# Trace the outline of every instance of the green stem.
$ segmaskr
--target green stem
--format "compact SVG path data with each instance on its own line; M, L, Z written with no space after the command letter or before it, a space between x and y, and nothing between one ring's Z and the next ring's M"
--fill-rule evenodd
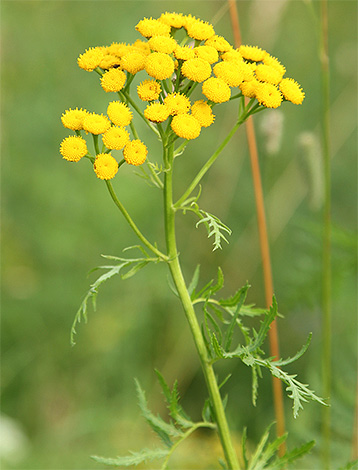
M149 128L159 137L159 133L157 129L147 120L142 112L137 105L126 91L122 90L119 93L121 97L121 94L123 98L131 104L131 105Z
M112 198L112 199L123 215L132 229L140 240L141 240L143 244L159 257L165 261L168 261L168 257L164 254L148 241L145 237L140 231L122 204L118 199L116 194L110 181L106 179L107 188Z
M222 400L212 364L210 360L193 305L184 280L179 260L176 243L175 222L175 209L173 203L173 145L166 149L163 142L166 170L164 176L164 206L165 230L167 249L168 263L171 274L184 310L195 344L200 360L214 413L219 435L227 464L230 470L240 470L237 456L232 443L230 432L226 418Z

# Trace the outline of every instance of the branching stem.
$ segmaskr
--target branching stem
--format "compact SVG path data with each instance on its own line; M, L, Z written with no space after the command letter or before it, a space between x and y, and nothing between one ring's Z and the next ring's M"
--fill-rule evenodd
M175 223L175 208L173 204L173 156L174 150L173 145L166 149L163 142L165 158L166 170L164 176L164 206L165 228L168 262L170 271L185 313L197 349L214 413L219 435L228 467L232 470L239 470L240 468L238 460L231 437L218 384L215 375L194 309L182 272L179 259L176 242Z

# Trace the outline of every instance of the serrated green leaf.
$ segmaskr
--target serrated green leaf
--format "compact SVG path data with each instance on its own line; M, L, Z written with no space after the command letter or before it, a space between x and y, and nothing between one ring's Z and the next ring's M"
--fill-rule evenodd
M225 351L229 351L232 341L235 326L237 322L237 319L239 315L241 307L243 303L246 298L248 289L249 287L247 283L246 285L239 290L239 294L237 298L236 310L233 316L229 326L226 332L224 346L223 346Z
M128 279L132 277L139 271L145 267L150 261L142 261L134 266L126 273L121 276L122 280L124 280Z
M290 357L284 360L285 359L282 359L275 361L275 364L279 366L284 366L293 362L300 358L306 351L308 348L310 344L312 336L312 333L310 333L306 342L303 346L296 354L296 355L291 358Z
M219 302L221 306L228 307L236 307L236 306L238 303L242 294L242 290L246 288L246 292L250 287L250 286L247 282L246 285L242 287L232 296L226 299L220 299Z
M123 467L135 466L141 463L152 461L156 459L161 459L166 457L169 453L169 449L156 448L158 449L143 449L137 452L131 452L130 455L121 457L121 456L114 458L107 458L96 456L90 457L97 462L110 466Z
M301 446L296 448L291 451L286 453L283 457L278 457L275 461L270 464L270 470L274 470L285 469L287 465L297 460L305 455L310 452L314 445L315 445L315 441L309 441Z
M211 288L211 296L223 288L224 282L224 276L221 268L219 266L218 268L217 281L215 285Z
M222 358L224 357L223 354L221 347L215 335L215 333L211 333L211 344L215 353L217 357L218 358Z
M242 454L244 462L245 468L246 470L248 466L248 460L246 450L247 432L247 428L245 427L242 434L242 444L241 442L242 448Z
M260 329L255 338L254 341L249 344L247 348L250 353L254 351L261 346L265 339L267 335L270 328L271 323L273 322L277 315L277 303L274 295L273 298L273 303L264 319L261 323Z
M195 203L196 208L192 210L201 218L197 223L196 227L203 223L207 227L208 237L214 236L214 241L213 245L214 245L213 251L219 248L222 249L221 242L223 240L227 243L229 243L225 236L222 232L226 232L230 236L232 232L231 229L226 225L216 216L200 209L199 209Z
M144 417L150 426L158 435L162 440L164 444L170 448L173 444L170 437L177 437L182 436L182 432L175 427L174 425L166 423L160 416L156 416L149 410L146 399L144 390L141 387L138 380L136 378L135 381L137 390L137 394L140 408Z
M193 293L195 293L195 290L198 284L200 272L200 266L199 264L197 265L190 283L188 287L188 291L190 296L192 296ZM195 299L195 295L194 294L194 297ZM193 301L193 298L192 299Z

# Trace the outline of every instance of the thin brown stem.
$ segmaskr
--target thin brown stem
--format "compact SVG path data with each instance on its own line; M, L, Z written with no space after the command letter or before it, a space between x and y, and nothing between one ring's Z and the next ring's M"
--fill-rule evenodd
M263 272L265 293L266 307L268 308L272 305L273 289L273 283L269 244L265 212L264 201L256 140L252 117L250 116L246 122L246 130L250 157L255 197L260 244ZM282 383L278 378L273 377L273 391L277 436L282 436L285 432L285 420L283 400ZM238 12L235 0L228 0L230 9L230 14L235 41L235 46L239 47L241 43L241 36ZM270 355L279 359L279 342L277 325L276 320L272 323L269 335L270 351ZM279 455L282 456L286 453L286 446L284 442L279 449Z

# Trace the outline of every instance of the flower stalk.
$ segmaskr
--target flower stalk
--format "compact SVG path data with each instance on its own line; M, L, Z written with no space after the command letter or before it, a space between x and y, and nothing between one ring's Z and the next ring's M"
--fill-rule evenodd
M218 384L215 375L195 312L190 296L187 289L180 265L176 242L175 223L175 208L173 202L173 144L166 150L166 170L164 178L164 216L168 263L172 278L176 288L186 316L190 329L198 354L208 390L215 417L218 432L226 460L229 468L233 470L239 470L240 468L237 455L234 448Z

